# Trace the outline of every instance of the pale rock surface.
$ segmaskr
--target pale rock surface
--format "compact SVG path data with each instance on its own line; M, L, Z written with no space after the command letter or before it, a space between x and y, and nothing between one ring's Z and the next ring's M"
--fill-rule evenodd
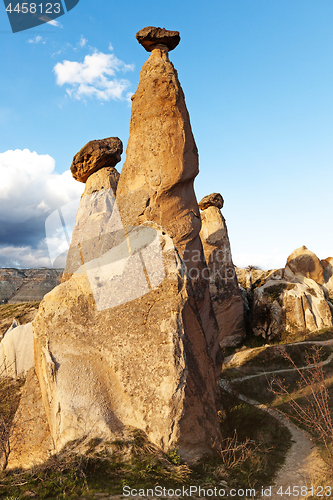
M329 257L325 259L321 261L321 262L323 266L323 273L325 282L323 286L324 289L326 293L326 297L329 303L332 307L333 308L333 257Z
M123 150L122 141L116 137L109 137L109 138L98 140L94 140L89 142L75 155L70 169L74 178L79 181L85 183L90 175L102 168L107 167L114 167L120 161Z
M200 233L200 235L209 272L210 292L212 298L214 311L219 327L219 341L221 346L229 346L236 345L244 338L246 333L245 329L243 300L232 259L230 243L227 229L226 222L220 210L223 205L223 199L220 194L215 193L207 196L200 201L202 227Z
M117 187L120 175L117 170L113 167L104 167L90 175L87 180L85 185L85 189L82 196L87 196L104 189L113 191L114 195L116 194Z
M109 308L101 307L101 296L96 295L96 289L109 298L113 281L117 292L119 271L124 277L121 294L130 297L133 291L135 273L127 263L138 254L138 241L134 236L143 228L134 228L127 237L131 247L129 260L111 269L114 258L113 249L79 269L72 277L49 293L42 302L34 322L35 348L35 364L51 434L57 452L72 439L100 437L110 440L124 438L133 427L143 430L150 441L166 451L170 448L176 448L185 460L192 461L220 447L221 439L216 404L217 389L213 363L208 353L206 341L185 265L179 257L171 239L162 228L154 225L163 257L165 278L161 281L159 263L155 270L150 267L156 257L157 247L151 244L140 250L150 279L150 291L128 302ZM109 269L107 282L94 288L94 281L98 268L103 279L104 269Z
M168 56L168 48L164 45L159 45L152 50L149 58L142 67L139 85L132 99L132 106L130 132L125 161L120 177L117 192L117 203L124 228L139 225L146 221L153 221L165 228L187 266L207 341L209 351L214 362L217 376L221 369L221 354L218 342L218 328L212 307L209 292L209 283L201 276L206 266L202 245L199 235L201 224L199 210L193 186L194 179L198 173L198 154L191 128L189 115L187 110L183 91L179 82L177 73Z
M0 343L0 376L3 376L15 378L20 376L24 376L34 365L34 353L33 336L32 323L28 323L24 325L12 325L5 334Z
M117 244L124 235L124 230L115 201L115 196L119 179L119 173L113 167L105 167L90 175L86 183L85 190L82 195L77 213L71 242L66 261L66 265L62 279L63 282L69 279L73 273L83 264L99 256Z
M55 451L55 450L42 400L41 390L34 368L31 368L28 373L21 397L19 406L13 421L13 431L10 438L10 447L11 451L9 455L7 469L22 468L26 469L45 462Z

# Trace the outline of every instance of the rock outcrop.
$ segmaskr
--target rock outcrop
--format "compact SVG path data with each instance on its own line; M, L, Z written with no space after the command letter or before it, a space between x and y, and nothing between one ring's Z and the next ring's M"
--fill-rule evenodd
M15 378L21 376L25 376L28 371L34 366L34 349L32 323L28 323L24 325L20 325L16 322L13 322L13 324L5 334L0 343L0 377L10 377Z
M168 45L163 37L174 37L174 32L165 32L162 38L153 34L149 35L153 42L150 46L151 52L141 71L139 85L132 99L130 135L126 153L126 160L123 166L117 190L117 203L123 224L125 228L139 225L147 221L153 221L163 227L171 237L181 257L187 265L207 342L209 351L216 367L216 375L221 371L221 356L218 340L218 328L212 307L209 292L209 283L203 276L206 265L199 233L201 228L200 214L193 186L194 179L198 173L198 154L191 127L183 91L179 82L177 73L168 56ZM143 29L152 34L152 27Z
M4 268L0 270L0 303L15 303L41 301L45 294L52 290L56 286L60 283L63 269L49 269L45 268L31 269L26 269Z
M297 249L290 254L287 260L286 269L289 269L293 274L308 278L315 281L318 285L323 285L325 281L323 273L324 269L322 264L318 257L312 252L308 250L305 246L301 246L303 247Z
M223 199L221 195L216 192L203 198L200 203L202 227L200 233L205 256L209 271L210 293L212 298L214 311L216 316L219 327L219 341L221 346L229 346L236 345L244 338L246 333L245 329L243 301L232 259L231 250L227 229L226 222L220 210L223 206Z
M255 334L271 340L284 331L292 332L308 331L312 332L325 328L333 327L333 305L329 293L331 289L331 276L329 266L330 259L321 262L316 255L303 246L295 251L288 257L286 267L275 271L270 271L253 293L252 327Z

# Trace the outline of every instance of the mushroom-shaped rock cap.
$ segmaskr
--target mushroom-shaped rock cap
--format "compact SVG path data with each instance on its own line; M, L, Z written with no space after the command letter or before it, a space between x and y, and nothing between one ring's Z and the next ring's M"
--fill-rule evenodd
M123 151L123 145L121 140L117 137L109 137L109 138L98 140L94 140L89 142L74 156L72 164L70 168L73 177L78 181L85 183L90 175L100 169L106 167L114 167L121 159L121 155Z
M220 209L224 206L224 201L222 195L218 193L213 193L211 194L206 196L198 203L199 209L203 210L211 206L214 206Z
M166 45L169 51L174 49L178 45L180 41L180 36L178 31L170 31L163 28L159 28L149 26L144 28L137 32L136 37L137 41L147 50L145 51L151 52L157 45L161 44Z

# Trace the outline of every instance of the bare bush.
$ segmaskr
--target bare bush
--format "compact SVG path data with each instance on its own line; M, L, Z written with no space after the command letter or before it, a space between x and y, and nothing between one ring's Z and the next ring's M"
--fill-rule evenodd
M280 349L281 354L289 361L300 377L299 389L305 393L304 397L299 402L297 397L291 394L281 379L277 377L273 377L269 382L269 389L276 395L286 399L293 411L293 416L296 421L307 429L311 433L315 435L319 442L323 444L331 462L333 459L333 453L332 449L333 437L333 427L332 418L329 405L329 394L326 386L325 379L320 353L320 349L314 347L312 354L306 354L306 369L298 367L289 354L285 350ZM287 413L286 417L291 417Z

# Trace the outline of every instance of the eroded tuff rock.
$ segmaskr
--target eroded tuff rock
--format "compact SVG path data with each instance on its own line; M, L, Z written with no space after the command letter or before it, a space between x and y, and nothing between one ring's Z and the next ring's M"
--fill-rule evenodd
M285 330L289 332L306 331L314 331L333 326L333 305L330 293L332 289L330 266L330 259L321 262L316 255L303 246L293 252L288 258L285 268L269 272L254 290L253 301L252 322L253 330L256 335L261 335L265 338L272 339Z
M220 210L223 205L223 199L220 194L214 193L203 198L200 202L202 227L200 233L206 260L209 271L210 293L212 298L214 311L216 316L219 327L219 341L221 346L226 346L237 345L245 336L245 329L243 303L241 292L239 288L231 253L230 244L225 220Z
M34 369L35 368L31 368L28 373L21 397L19 406L14 418L13 425L13 431L10 438L10 453L8 459L7 469L22 468L26 469L45 462L55 451L55 450L48 423L44 406L42 400L40 385ZM0 461L4 462L4 455Z
M94 140L89 142L75 155L70 169L74 178L79 181L85 183L90 175L104 167L113 168L120 161L123 150L122 141L116 137L110 137L102 140Z
M138 236L143 227L133 229L122 247L114 248L95 261L83 266L67 281L56 288L43 299L34 323L35 343L35 363L52 438L58 451L71 440L83 438L125 439L131 429L138 428L144 431L150 441L164 450L175 447L184 459L192 461L218 447L221 439L216 409L216 387L213 363L208 353L205 337L185 265L179 257L171 239L162 228L154 225L157 240L140 250L150 282L150 291L129 301L123 301L123 297L131 299L139 271L140 258L133 270L130 264L138 253ZM155 262L158 244L161 248L164 265L151 269L151 263ZM107 302L113 294L119 303L113 307ZM158 286L157 276L163 267L164 277ZM132 249L123 260L128 243ZM119 290L119 276L121 271L124 276Z
M105 166L90 174L86 181L85 189L82 195L76 217L70 247L67 255L65 268L62 279L63 282L69 279L73 273L84 263L98 257L117 244L119 231L121 232L120 239L123 238L123 228L115 201L116 192L120 175L114 167L110 166ZM96 157L100 166L108 162L108 153L103 160L103 151L109 147L104 145L104 141L90 141L93 143L98 143L96 147L99 155L88 160L94 165L97 162ZM88 143L74 158L87 156L84 152L91 143ZM117 145L120 140L116 138L109 138Z
M320 285L323 285L325 281L323 274L323 266L321 262L317 256L312 252L305 247L307 246L302 246L292 252L289 256L287 260L286 268L288 268L295 274L299 274L302 276L309 278L313 280Z
M173 31L167 30L163 28L149 27L145 27L136 33L136 38L141 45L147 50L145 51L151 52L157 46L161 44L167 47L169 51L173 50L180 42L180 36L178 31Z
M219 193L213 193L211 194L206 196L200 201L198 205L200 210L205 210L206 208L213 207L217 207L218 209L222 209L224 204L223 196Z
M183 91L179 82L177 73L173 65L169 60L167 48L161 45L152 50L150 56L141 69L139 86L132 98L133 102L131 116L130 135L126 155L126 160L122 169L117 191L117 203L124 227L136 226L146 221L153 221L163 226L171 237L180 255L186 263L194 291L209 350L216 367L216 374L219 374L221 367L221 356L218 340L218 329L209 294L209 282L202 277L206 264L199 234L201 225L199 210L193 186L194 179L198 173L198 154L191 128L189 115L187 110Z
M0 343L0 377L9 377L16 378L21 376L25 376L28 371L34 366L34 351L33 336L32 323L28 323L24 325L20 325L16 322L13 322L12 326L6 332Z

